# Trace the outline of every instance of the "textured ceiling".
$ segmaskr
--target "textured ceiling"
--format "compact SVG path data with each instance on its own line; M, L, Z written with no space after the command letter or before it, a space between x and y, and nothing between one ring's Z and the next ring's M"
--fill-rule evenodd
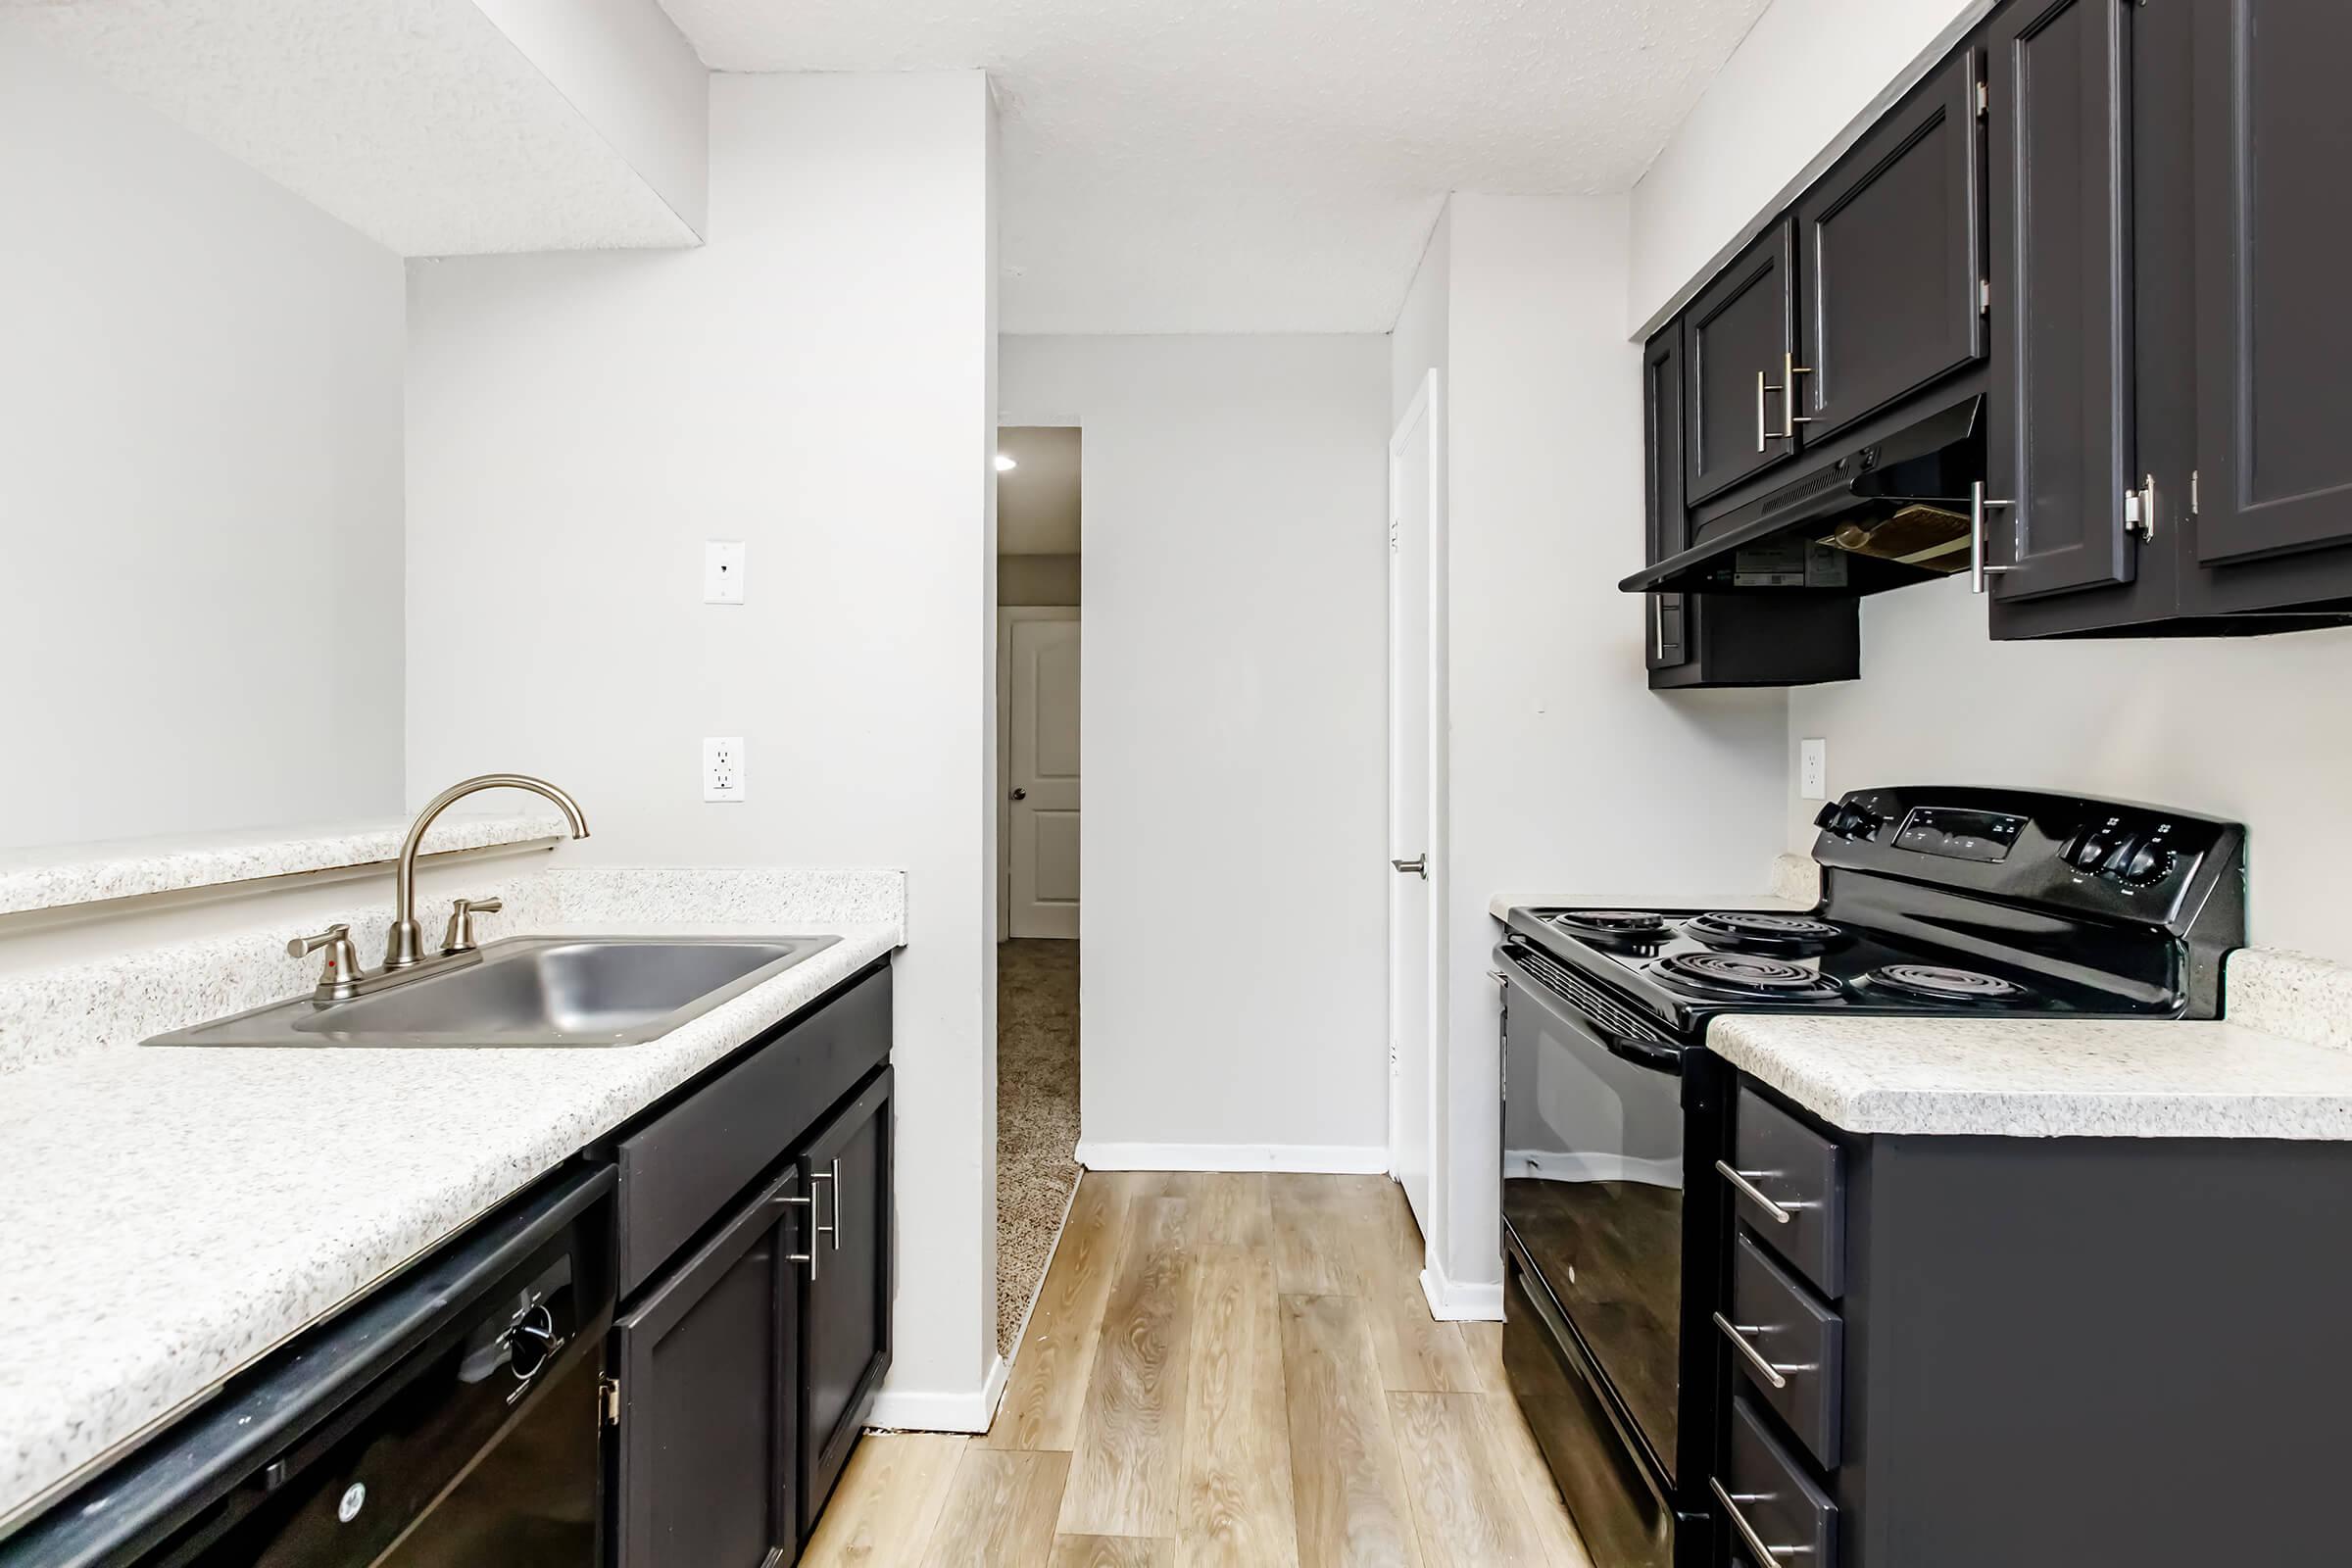
M661 0L709 65L726 71L989 69L1003 107L1001 326L1011 332L1387 331L1446 192L1590 193L1630 188L1768 0Z
M389 248L407 257L578 248L687 246L696 234L471 0L0 0L0 14L26 32L83 61L107 80Z
M1080 498L1080 432L1077 428L1006 426L998 430L998 451L1016 460L1016 467L997 474L1000 554L1011 555L1076 554L1081 550Z

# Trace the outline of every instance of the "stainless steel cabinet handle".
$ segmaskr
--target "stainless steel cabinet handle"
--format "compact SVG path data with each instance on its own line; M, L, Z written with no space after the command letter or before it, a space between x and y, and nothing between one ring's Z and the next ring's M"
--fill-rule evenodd
M1768 1382L1776 1390L1786 1390L1788 1380L1748 1340L1742 1330L1726 1319L1721 1312L1711 1313L1713 1323L1744 1355L1747 1360Z
M1979 596L1987 592L1987 577L2015 570L2015 565L1993 565L1987 564L1986 555L1988 544L1985 527L1985 513L1990 507L2011 508L2017 504L2014 500L1987 498L1984 481L1976 481L1972 487L1971 517L1971 569L1972 591Z
M1773 1200L1754 1185L1747 1175L1738 1170L1719 1158L1715 1163L1715 1169L1741 1195L1760 1207L1777 1224L1785 1225L1790 1223L1794 1216L1791 1209ZM1798 1204L1792 1207L1801 1207L1806 1205Z
M1767 1544L1744 1516L1734 1497L1718 1479L1710 1478L1710 1487L1716 1498L1725 1509L1732 1524L1750 1551L1759 1557L1764 1564L1772 1563L1782 1557L1804 1553L1811 1548L1796 1545L1775 1547Z
M1427 856L1423 856L1409 859L1392 859L1391 864L1399 874L1417 874L1424 880L1428 880Z
M1758 370L1756 380L1756 451L1760 454L1767 450L1768 427L1766 409L1766 400L1768 371Z
M1796 405L1795 376L1814 373L1810 368L1794 367L1792 354L1784 353L1785 379L1781 389L1784 397L1784 427L1779 434L1785 439L1794 439L1796 432L1795 426L1813 421L1811 416L1799 416L1794 412Z
M830 1180L832 1199L832 1224L819 1229L832 1237L832 1250L840 1251L843 1209L843 1185L841 1179L839 1158L831 1160Z

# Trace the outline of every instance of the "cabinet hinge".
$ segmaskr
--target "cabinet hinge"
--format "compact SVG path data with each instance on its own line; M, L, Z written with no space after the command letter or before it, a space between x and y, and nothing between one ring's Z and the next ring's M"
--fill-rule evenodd
M2135 534L2143 544L2152 543L2155 537L2156 487L2153 473L2144 476L2142 487L2126 491L2124 499L2124 524L2127 532Z
M617 1378L608 1375L600 1375L598 1382L600 1419L604 1426L618 1427L620 1415L620 1384Z
M1980 278L1980 315L1989 316L1991 301L1991 286L1989 278Z
M2199 514L2199 471L2193 468L2190 477L2189 512L2191 515Z
M1980 119L1988 118L1989 108L1988 84L1983 80L1979 80L1976 88L1977 112Z

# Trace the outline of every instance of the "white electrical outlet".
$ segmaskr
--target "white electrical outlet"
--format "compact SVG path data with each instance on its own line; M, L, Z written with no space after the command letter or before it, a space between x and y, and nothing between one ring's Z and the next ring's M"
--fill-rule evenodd
M704 567L704 602L708 604L740 605L745 602L746 544L738 540L707 540Z
M741 737L706 737L703 742L703 799L707 802L743 802L747 797L747 784L745 744Z
M1828 799L1827 776L1827 743L1825 738L1806 738L1801 741L1799 793L1801 799L1818 801Z

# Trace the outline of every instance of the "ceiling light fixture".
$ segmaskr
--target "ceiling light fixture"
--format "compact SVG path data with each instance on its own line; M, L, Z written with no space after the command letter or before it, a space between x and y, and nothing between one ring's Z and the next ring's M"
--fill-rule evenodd
M1016 460L1008 454L1001 451L996 454L994 461L996 470L1000 472L1009 471L1017 466Z

